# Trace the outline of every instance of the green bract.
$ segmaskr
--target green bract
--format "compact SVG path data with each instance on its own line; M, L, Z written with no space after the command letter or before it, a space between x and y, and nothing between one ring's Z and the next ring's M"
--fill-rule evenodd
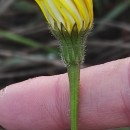
M55 22L54 30L53 28L52 32L56 38L60 41L60 47L62 56L64 61L66 65L73 64L78 64L83 62L84 58L85 48L85 44L86 40L89 30L87 30L81 29L79 33L77 27L77 24L74 24L74 25L71 32L70 34L62 23L61 24L61 31L58 27L56 23Z

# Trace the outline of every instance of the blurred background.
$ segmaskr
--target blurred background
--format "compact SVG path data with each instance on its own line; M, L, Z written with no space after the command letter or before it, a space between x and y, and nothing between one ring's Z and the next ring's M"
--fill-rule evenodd
M34 77L44 75L48 76L49 75L61 74L66 72L66 68L65 68L60 56L58 43L52 35L49 30L45 20L40 10L36 4L34 0L0 0L0 89L8 85L28 79ZM86 57L83 65L81 66L82 68L103 63L114 60L127 57L130 55L130 0L94 0L94 4L95 20L93 29L90 33L87 43L86 52ZM130 128L122 128L119 130L127 130Z

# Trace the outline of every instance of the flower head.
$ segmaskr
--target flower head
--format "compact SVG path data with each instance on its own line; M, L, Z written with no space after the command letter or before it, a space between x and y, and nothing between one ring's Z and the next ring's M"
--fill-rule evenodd
M92 26L93 22L93 4L92 0L36 0L48 22L54 31L55 27L55 24L57 24L58 29L61 30L62 26L63 25L68 32L71 33L75 24L76 24L79 33L80 32L82 28L83 31L89 30Z

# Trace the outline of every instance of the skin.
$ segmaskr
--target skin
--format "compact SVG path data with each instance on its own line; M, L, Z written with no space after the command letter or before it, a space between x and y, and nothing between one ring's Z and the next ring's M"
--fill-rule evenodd
M69 85L68 81L67 74L54 76L46 77L39 77L32 79L19 83L8 86L4 90L0 91L0 124L8 130L69 130L70 126L69 111ZM79 97L79 130L102 130L110 128L125 127L130 125L130 58L126 58L128 59L124 59L96 66L90 67L86 69L81 69L81 81Z

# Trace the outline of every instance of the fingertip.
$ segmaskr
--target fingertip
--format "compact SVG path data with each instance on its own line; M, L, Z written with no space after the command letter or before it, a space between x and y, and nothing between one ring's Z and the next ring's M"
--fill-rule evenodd
M48 130L56 129L58 130L57 122L59 121L59 115L56 106L55 102L56 102L55 98L56 94L56 90L55 88L58 84L58 80L60 76L56 76L50 77L52 76L48 77L39 77L32 79L19 83L11 85L6 87L4 91L1 91L0 102L0 124L6 128L6 129L13 130L32 130L39 129L39 130L48 128ZM54 116L55 120L53 118Z

